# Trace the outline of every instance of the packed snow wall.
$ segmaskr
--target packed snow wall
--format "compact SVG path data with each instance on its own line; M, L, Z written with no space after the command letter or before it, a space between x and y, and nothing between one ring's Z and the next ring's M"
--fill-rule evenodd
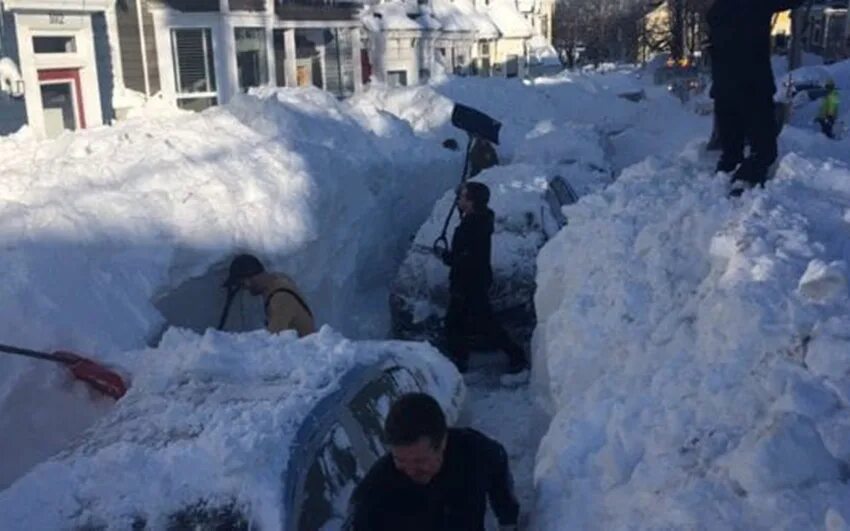
M216 325L224 298L221 281L229 257L242 250L258 254L270 269L283 271L295 278L322 323L329 323L349 336L386 334L386 282L432 202L450 186L461 156L415 136L407 124L367 103L352 107L318 90L271 92L237 98L232 104L201 113L137 120L40 142L18 135L0 140L0 202L4 205L1 266L7 277L0 290L0 342L50 350L64 347L109 362L117 352L155 343L167 323L202 330ZM62 370L37 362L5 357L0 360L0 417L5 433L17 433L0 444L4 456L16 451L20 459L4 462L0 486L5 486L26 466L50 454L97 416L102 406L92 403L86 390L73 385ZM159 312L152 301L159 302L192 278L201 283L188 300L179 300L179 311ZM61 428L51 427L62 410ZM48 404L64 403L59 411Z
M850 216L850 168L788 154L767 189L730 202L724 181L694 162L692 148L673 164L649 160L632 167L604 192L585 197L565 211L572 222L540 251L537 282L534 383L545 392L554 418L539 451L535 474L539 528L559 529L564 521L576 529L616 529L637 526L644 529L839 529L837 522L850 520L850 363L850 301L847 288L849 249L846 243Z

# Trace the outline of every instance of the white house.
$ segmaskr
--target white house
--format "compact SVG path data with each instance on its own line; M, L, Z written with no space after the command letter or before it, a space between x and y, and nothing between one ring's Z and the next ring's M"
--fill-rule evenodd
M374 70L373 79L395 86L425 82L438 67L453 73L467 75L520 77L541 72L541 62L557 57L543 32L550 34L552 0L520 0L522 7L514 0L423 0L418 2L395 0L367 6L361 15L364 27L371 66Z
M114 113L111 100L113 85L111 64L112 58L105 14L110 6L110 0L1 0L0 5L0 56L4 56L7 69L15 67L19 73L15 89L4 91L0 98L0 134L11 133L27 123L37 135L52 136L66 129L75 129L100 125L110 120Z
M0 0L0 55L20 70L22 97L0 96L0 134L11 133L27 123L38 136L55 136L63 131L101 125L154 97L177 107L196 110L227 101L234 95L255 86L295 86L314 85L344 98L362 87L359 6L316 0L83 0Z
M385 83L390 86L406 86L427 82L433 70L435 36L441 28L440 24L427 12L420 11L418 5L413 3L391 2L366 7L361 14L361 19L366 30L368 56L373 80Z

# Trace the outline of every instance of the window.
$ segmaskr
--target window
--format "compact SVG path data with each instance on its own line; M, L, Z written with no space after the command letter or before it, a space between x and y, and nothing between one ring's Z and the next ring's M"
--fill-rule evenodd
M489 43L485 42L481 42L479 46L481 56L489 56L490 52L490 48Z
M345 516L337 511L341 508L345 508L351 493L363 476L353 452L350 439L341 425L337 424L332 426L323 440L320 448L307 473L304 489L304 499L301 506L297 529L301 531L324 529L338 529L342 526Z
M36 36L32 38L33 44L34 52L38 54L69 53L76 53L76 47L75 38L72 36Z
M237 65L237 74L239 82L239 88L244 91L251 87L255 87L268 84L268 75L267 50L265 34L265 30L261 28L235 28L235 41Z
M215 103L216 87L212 45L211 40L211 31L207 28L197 29L172 29L172 50L175 73L175 85L178 101L178 107L199 110Z
M387 82L388 86L393 87L400 87L407 86L407 74L406 70L397 70L393 71L387 71Z

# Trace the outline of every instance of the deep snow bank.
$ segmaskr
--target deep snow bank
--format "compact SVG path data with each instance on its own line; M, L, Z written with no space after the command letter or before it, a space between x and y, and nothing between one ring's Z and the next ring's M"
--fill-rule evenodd
M293 275L322 323L330 323L348 335L376 335L385 332L388 321L385 309L386 278L394 272L412 235L435 199L449 187L460 156L415 136L407 124L365 102L355 108L317 90L282 91L238 98L234 103L201 113L126 122L115 127L83 131L40 143L19 136L0 139L0 209L2 220L0 266L6 277L0 288L0 342L47 349L66 348L110 361L118 351L140 348L157 337L166 320L152 302L194 278L194 288L160 306L170 323L200 330L216 325L224 295L220 285L228 259L238 250L254 251L271 267ZM0 489L24 468L53 452L100 413L83 394L76 399L57 382L66 382L64 372L46 364L5 357L0 358L0 426L17 436L0 438L0 453L19 456L14 462L4 459L0 471ZM260 309L255 300L235 303L231 322L240 329L261 326ZM62 430L49 428L44 411L67 413ZM57 411L48 403L64 403L66 407Z
M776 180L764 191L732 203L725 198L725 184L705 173L685 170L691 163L665 165L649 160L626 171L613 186L566 209L572 223L545 246L539 255L536 302L539 324L535 334L535 383L548 390L555 417L539 451L535 475L538 488L537 512L539 528L614 529L815 529L849 520L850 404L850 305L847 288L849 249L846 244L850 219L850 170L830 163L811 162L791 154L782 160Z
M109 414L62 454L38 466L0 495L0 529L64 529L68 528L129 529L140 525L148 529L185 528L175 524L192 506L227 512L228 528L241 521L251 522L250 529L285 529L284 487L290 467L305 463L291 463L296 433L318 402L338 389L341 379L354 367L390 360L402 367L413 369L422 386L440 402L451 421L457 418L464 384L451 364L427 345L395 342L349 341L327 328L301 341L292 332L272 337L262 332L234 335L210 331L203 336L172 328L158 348L122 355L135 377L132 389ZM351 486L339 490L345 495L331 501L337 527L345 513Z

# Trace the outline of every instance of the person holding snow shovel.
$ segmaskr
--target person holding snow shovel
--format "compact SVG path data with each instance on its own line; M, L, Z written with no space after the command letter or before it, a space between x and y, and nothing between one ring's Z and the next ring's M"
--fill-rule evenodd
M459 226L455 229L449 249L442 249L439 256L450 269L449 281L450 301L445 320L445 333L450 357L462 374L468 370L469 347L467 341L468 335L479 334L486 336L493 345L507 353L509 362L506 373L516 374L525 370L528 366L524 352L509 336L493 313L489 299L489 290L492 284L491 251L491 239L494 229L494 213L488 206L491 191L485 184L478 182L466 182L461 187L456 203L462 217Z
M252 296L263 296L266 319L266 329L273 334L286 330L296 330L300 338L315 332L314 318L312 312L292 280L284 274L267 272L259 259L249 254L240 254L233 259L230 265L228 277L222 286L228 289L228 301L219 329L223 328L230 302L237 291L242 288L247 289Z
M828 80L825 87L828 91L822 102L816 121L821 127L822 132L830 139L834 139L835 137L833 129L837 118L839 106L839 99L834 80Z

